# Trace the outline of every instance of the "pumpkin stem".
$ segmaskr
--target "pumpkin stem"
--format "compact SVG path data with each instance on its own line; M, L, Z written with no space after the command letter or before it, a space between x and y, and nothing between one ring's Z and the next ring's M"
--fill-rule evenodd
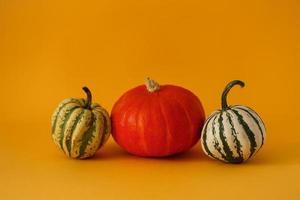
M226 110L228 107L227 100L227 96L232 87L236 85L241 85L239 86L244 87L245 85L245 83L239 80L234 80L227 84L222 94L221 103L222 101L222 110Z
M155 81L151 79L148 77L147 76L145 83L146 86L148 91L150 92L154 92L159 90L160 88L159 84Z
M87 99L86 97L84 108L89 109L91 109L92 98L91 91L86 87L81 88L83 89L87 96Z

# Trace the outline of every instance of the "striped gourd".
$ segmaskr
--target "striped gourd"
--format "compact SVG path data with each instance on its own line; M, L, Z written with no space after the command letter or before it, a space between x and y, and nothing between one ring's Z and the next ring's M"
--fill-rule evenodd
M232 106L227 106L227 94L234 85L239 85L244 88L244 82L237 80L231 82L226 86L222 96L222 109L211 114L206 121L201 135L201 142L202 148L206 155L214 159L231 163L240 163L252 157L262 146L265 140L265 126L262 120L255 111L245 106L238 105Z
M53 113L51 122L52 126L52 136L57 146L69 157L73 158L82 159L87 158L93 156L100 147L106 142L110 135L111 129L111 125L109 115L107 111L102 107L98 104L94 103L92 105L92 96L90 91L87 87L83 87L83 89L87 95L87 99L81 99L69 98L62 101Z

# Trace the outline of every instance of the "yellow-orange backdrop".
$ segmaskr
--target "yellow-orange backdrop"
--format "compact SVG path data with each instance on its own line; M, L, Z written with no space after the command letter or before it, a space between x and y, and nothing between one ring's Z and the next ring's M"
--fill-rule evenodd
M298 127L299 114L300 18L300 8L299 1L288 0L284 1L256 0L250 2L234 0L230 1L222 0L208 1L186 0L182 1L168 0L163 1L155 0L100 0L76 1L0 0L0 103L1 107L0 128L0 191L1 199L187 199L236 199L300 199L299 185L300 173L300 139ZM80 161L68 159L55 147L50 136L50 117L53 110L62 99L69 97L83 97L82 86L89 86L94 95L94 100L100 103L110 111L114 102L127 89L143 83L146 76L150 76L162 84L169 83L186 87L200 97L207 114L220 107L220 95L225 84L233 79L245 80L246 85L244 89L233 88L229 98L230 104L243 104L254 108L263 118L267 127L267 141L264 147L252 161L242 165L228 165L211 160L203 155L199 145L187 153L176 157L164 159L148 159L131 156L120 149L111 138L106 146L92 160Z

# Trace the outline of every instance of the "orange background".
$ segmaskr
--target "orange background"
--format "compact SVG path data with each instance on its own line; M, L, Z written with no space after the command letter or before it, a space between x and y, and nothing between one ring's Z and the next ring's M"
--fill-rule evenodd
M299 116L300 16L300 5L298 0L275 1L267 0L242 1L156 0L100 0L76 1L0 0L0 103L1 107L0 128L0 199L179 199L300 199L300 155ZM234 79L240 79L246 82L245 89L234 88L229 95L229 103L247 105L255 109L264 120L267 127L267 140L265 145L253 160L241 165L230 165L211 160L202 154L199 144L189 152L176 157L161 159L148 159L131 156L119 148L112 139L99 152L94 159L79 161L66 158L55 146L50 135L50 117L57 104L63 99L69 97L85 97L81 87L86 85L92 90L95 101L101 104L110 111L113 104L122 93L135 86L143 83L146 76L150 76L162 84L170 83L186 87L200 97L207 114L220 107L220 96L225 84Z

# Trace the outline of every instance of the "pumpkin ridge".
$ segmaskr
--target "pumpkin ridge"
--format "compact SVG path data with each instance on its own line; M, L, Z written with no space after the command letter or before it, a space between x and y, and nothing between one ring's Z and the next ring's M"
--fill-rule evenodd
M139 120L141 113L141 111L143 107L147 101L142 101L142 103L138 104L139 108L137 112L135 118L136 130L137 134L142 127L141 133L143 133L139 135L141 136L139 137L143 137L141 139L142 146L145 153L147 156L149 153L148 148L148 144L146 143L145 136L145 129L143 125L141 127L139 121Z
M191 119L186 109L183 105L181 101L180 102L179 98L176 99L175 97L174 101L178 103L183 110L188 120L190 129L189 136L190 140L189 138L189 141L192 145L193 139L193 124Z
M135 94L133 96L127 95L131 93L126 92L128 93L123 94L120 99L118 100L113 107L111 116L112 122L112 135L117 143L125 149L128 150L128 144L123 142L124 140L124 134L117 134L116 130L114 130L116 124L114 120L115 119L115 115L119 117L119 123L123 125L127 126L127 120L128 116L130 113L131 112L143 103L145 102L144 100L145 96L142 96L142 99L136 97L139 95ZM123 113L122 116L118 115L119 112ZM137 87L133 89L140 89L140 86ZM135 123L137 126L137 119L135 119ZM129 98L130 101L128 102L132 102L130 104L127 102ZM123 101L120 102L120 100L121 99L123 99ZM131 101L134 100L134 96L135 97L135 101ZM138 109L141 110L141 109L142 108Z
M261 143L260 148L264 143L264 136L262 128L259 123L259 122L251 112L245 109L240 107L236 107L235 109L238 109L243 111L249 114L253 120L254 120L258 127L260 131L262 138L262 145Z
M169 154L170 150L170 144L171 142L169 141L173 140L173 137L170 131L170 129L167 121L165 120L167 119L166 116L164 108L162 106L161 99L164 99L163 96L160 95L158 99L160 105L160 109L164 122L164 123L166 127L167 134L166 135L167 150L167 154Z
M137 105L138 106L142 107L140 106L145 102L144 99L145 98L144 96L142 100L138 100L137 102L137 100L130 104L125 106L123 104L123 107L119 108L119 110L118 112L122 112L123 114L123 115L120 121L122 122L120 123L124 123L124 119L127 119L128 113L129 115L131 111L135 109L136 109ZM120 111L120 109L121 109L121 111ZM140 108L139 110L141 110ZM122 109L123 110L124 110L123 112ZM125 121L126 123L126 120Z
M123 115L126 115L126 111L127 113L130 109L131 108L135 106L136 101L140 98L144 99L145 97L144 92L142 97L138 94L132 92L128 92L124 94L117 100L117 101L114 105L112 109L112 115L114 115L114 113L118 113L120 112L125 114ZM147 92L147 90L145 91L145 90L144 86L138 86L132 89L140 91L141 90L145 92ZM132 103L128 105L128 102L135 102L133 103Z
M256 143L254 134L247 124L243 119L243 116L239 114L237 110L231 109L237 116L239 122L242 126L245 131L248 138L250 142L250 154L249 159L252 156L256 149L257 145Z

